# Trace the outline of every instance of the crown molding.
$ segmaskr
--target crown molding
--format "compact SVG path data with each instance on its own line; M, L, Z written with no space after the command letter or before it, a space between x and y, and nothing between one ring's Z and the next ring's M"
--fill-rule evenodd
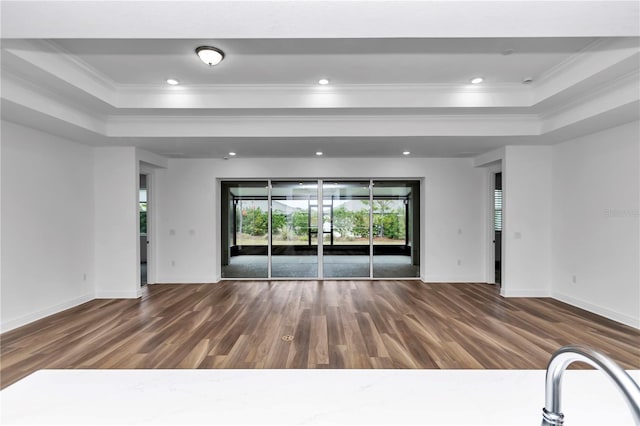
M573 99L568 103L561 106L540 116L542 134L553 132L564 127L605 114L610 111L614 111L624 107L632 106L629 110L633 110L633 105L640 105L640 70L628 74L617 79L607 86ZM636 106L635 111L636 119L640 119L640 109Z
M52 40L38 40L43 46L47 46L51 52L59 54L62 58L72 64L74 64L84 73L94 79L97 83L106 88L112 90L117 90L117 83L107 76L88 64L80 58L67 50Z
M9 55L2 59L12 61L12 56L84 92L112 106L116 93L116 85L108 78L95 70L80 59L64 50L54 43L47 40L3 40L2 51ZM24 63L14 63L17 68L24 67Z
M115 84L116 89L122 93L128 93L143 94L149 91L168 93L174 93L178 91L199 93L203 91L220 92L232 92L249 90L254 91L281 92L288 91L298 92L303 91L313 91L321 93L365 92L378 91L382 92L411 91L416 90L435 93L449 93L453 91L459 93L493 93L497 91L506 91L522 93L529 93L532 89L519 83L508 83L475 85L468 83L403 83L359 84L333 84L324 86L316 84L188 84L183 83L177 86L169 86L165 84Z
M563 75L573 70L579 62L584 60L584 58L591 55L596 51L598 47L605 47L611 44L611 41L603 38L598 38L582 48L581 50L571 55L542 73L538 78L534 85L544 84L546 81L551 79L558 75Z
M529 88L508 86L483 88L478 90L457 85L405 85L353 85L337 86L325 91L325 87L302 85L256 85L210 86L165 88L161 91L139 87L118 91L116 108L136 108L159 109L171 108L182 109L255 108L265 109L294 108L492 108L531 107L533 95Z
M580 52L568 58L545 73L534 86L534 104L538 105L551 98L559 95L580 83L608 70L614 70L618 68L623 68L627 60L640 55L640 38L623 38L621 39L600 39L595 41Z
M624 103L633 100L640 100L640 68L626 73L612 80L606 85L582 93L567 100L561 104L555 107L549 108L539 114L540 119L546 120L564 113L581 107L588 103L599 103L603 106L609 103L606 99L618 98Z
M60 120L99 134L105 134L106 130L105 124L107 120L105 116L93 113L84 108L81 109L72 103L52 92L35 85L31 82L9 72L3 69L2 78L2 87L1 98L5 100Z

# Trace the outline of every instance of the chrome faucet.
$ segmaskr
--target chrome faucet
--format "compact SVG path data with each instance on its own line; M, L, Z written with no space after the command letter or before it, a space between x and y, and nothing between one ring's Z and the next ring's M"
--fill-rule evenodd
M590 348L580 346L570 345L561 348L553 354L547 368L545 383L545 406L543 410L542 426L559 426L564 424L564 416L561 410L560 400L561 392L561 382L563 373L569 365L576 361L584 362L604 372L616 385L623 394L631 409L636 426L640 426L640 387L623 369L607 356Z

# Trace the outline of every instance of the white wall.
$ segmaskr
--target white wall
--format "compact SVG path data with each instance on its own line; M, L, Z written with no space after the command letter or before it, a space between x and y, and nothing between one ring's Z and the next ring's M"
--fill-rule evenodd
M505 150L505 160L503 164L503 271L501 292L503 296L524 297L549 296L551 287L551 276L550 265L552 248L551 239L551 186L552 175L551 146L508 146Z
M640 124L635 122L559 144L553 147L553 242L554 252L552 265L553 277L553 297L630 325L640 328L640 228L639 224L640 192Z
M95 297L138 297L139 291L137 184L141 151L124 147L92 148L9 122L2 122L2 170L1 328L7 330ZM551 296L633 326L640 327L640 129L636 122L549 147L506 147L499 157L503 164L504 192L504 259L503 294L507 296ZM488 173L465 159L346 159L294 159L170 160L168 169L153 169L156 188L157 282L211 282L219 280L219 179L274 178L410 178L423 180L421 270L424 281L485 281L488 206L486 194Z
M138 167L135 148L129 147L102 147L93 149L94 159L94 171L95 215L94 221L95 239L95 289L97 298L111 298L115 297L132 298L138 297L140 293L140 278L138 257L139 245L138 231L139 227L138 204Z
M86 301L92 299L94 274L93 263L93 202L92 149L63 139L9 122L1 121L2 156L1 162L2 186L2 246L1 329L5 331Z
M485 282L485 243L486 199L484 189L487 184L485 174L474 168L469 160L439 159L424 159L417 161L419 167L421 162L425 164L424 172L425 178L424 185L426 212L423 235L426 245L426 256L422 267L424 280L431 282Z
M156 283L196 283L217 281L218 269L215 262L217 246L215 226L218 214L214 207L214 201L216 194L216 162L211 160L171 160L168 169L156 171L156 240L157 244Z
M363 159L359 158L337 159L236 159L229 160L171 160L168 169L157 171L158 231L158 282L212 282L220 279L219 226L219 204L218 179L276 178L424 178L423 222L422 279L429 281L484 281L485 176L482 170L474 169L469 159Z

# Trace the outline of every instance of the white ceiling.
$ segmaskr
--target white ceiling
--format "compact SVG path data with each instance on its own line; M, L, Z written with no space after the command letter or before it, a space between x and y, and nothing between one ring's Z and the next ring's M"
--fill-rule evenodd
M178 78L185 85L230 84L316 84L319 78L326 77L334 84L431 84L435 83L466 84L474 76L484 76L487 84L508 83L521 83L525 77L538 78L593 42L595 38L494 38L490 39L251 39L237 40L55 40L54 43L88 65L95 71L118 85L129 84L143 85L163 84L168 77ZM195 54L195 47L208 44L222 49L227 54L222 63L213 67L203 64Z
M472 157L509 144L550 144L640 118L640 10L637 2L489 2L339 2L333 1L291 2L203 1L85 2L52 1L2 2L2 117L91 145L135 146L164 156L182 158L223 158L230 150L242 157L311 157L320 149L328 157L395 157L405 150L418 157ZM198 45L213 45L224 50L227 58L217 67L207 67L193 52ZM468 84L474 75L486 78L480 86ZM176 87L164 83L169 76L182 82ZM319 86L316 81L324 76L332 81L328 86ZM534 78L532 84L521 84L526 77Z

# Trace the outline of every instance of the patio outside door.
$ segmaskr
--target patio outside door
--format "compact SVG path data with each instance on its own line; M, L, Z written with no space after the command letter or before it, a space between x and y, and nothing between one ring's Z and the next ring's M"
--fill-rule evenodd
M372 278L414 278L420 276L420 246L419 181L331 180L307 180L226 181L221 183L222 226L221 239L221 274L223 278L309 279Z
M324 181L323 186L323 272L325 278L370 278L371 261L370 250L370 220L371 210L369 181Z
M271 189L271 277L278 278L318 278L318 216L317 212L318 198L318 181L298 181L292 182L272 181Z

